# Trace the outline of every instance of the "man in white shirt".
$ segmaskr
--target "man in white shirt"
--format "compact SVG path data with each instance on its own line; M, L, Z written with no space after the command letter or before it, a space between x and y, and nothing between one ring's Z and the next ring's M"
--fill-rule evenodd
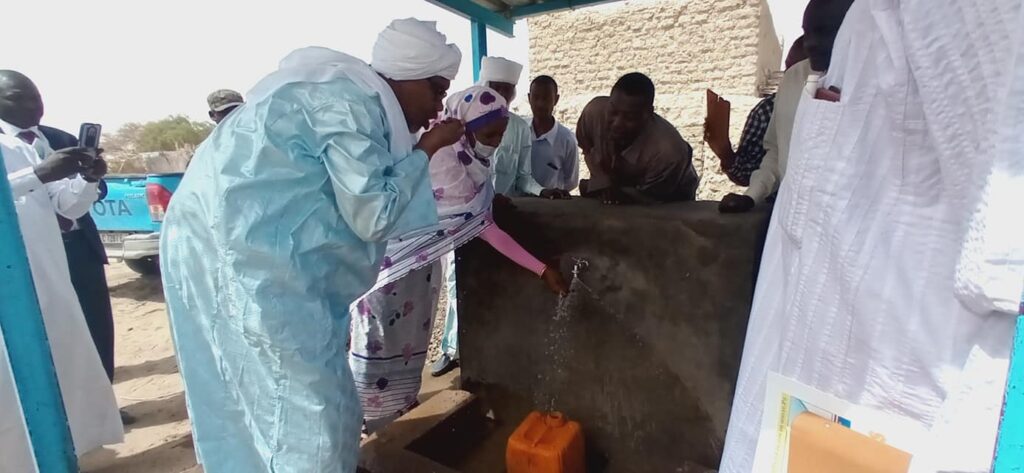
M533 115L531 126L533 140L532 151L532 176L542 187L570 192L578 186L579 176L578 147L574 133L557 121L552 113L559 99L557 82L551 76L541 75L532 81L528 98Z
M0 134L0 149L10 185L38 299L76 452L80 455L105 445L123 441L123 431L114 394L92 340L71 279L56 215L73 220L87 213L98 194L97 181L106 173L106 164L80 148L58 150L42 161L33 148L16 137ZM4 347L0 346L0 456L3 460L3 470L18 473L35 472L34 463L19 404Z
M112 382L114 373L114 323L104 267L107 263L106 254L95 223L87 212L76 219L68 219L58 213L56 217L60 226L72 282L108 379ZM27 77L15 71L0 71L0 133L16 137L33 148L40 159L44 160L59 149L78 147L77 138L61 130L40 125L44 108L41 95L36 85ZM106 184L101 180L97 183L100 199L106 194ZM121 415L127 424L131 422L131 416L125 413Z
M805 47L809 59L797 63L787 69L777 93L775 106L769 126L764 138L764 146L766 153L758 170L751 175L749 186L743 195L733 193L725 196L720 203L719 210L724 213L738 213L748 211L758 204L764 202L778 191L787 169L793 127L799 103L809 80L814 81L828 69L833 41L847 9L838 7L829 9L821 21L826 25L824 33L808 31L806 14L804 22L805 36ZM841 6L844 2L835 2Z
M494 170L495 193L506 197L537 196L552 198L564 197L566 193L553 189L545 189L532 177L532 134L528 122L521 117L510 112L509 123L499 147L492 151ZM511 104L516 97L516 89L523 66L513 61L498 57L485 57L482 59L479 84L495 90ZM477 149L477 156L489 157L485 150Z

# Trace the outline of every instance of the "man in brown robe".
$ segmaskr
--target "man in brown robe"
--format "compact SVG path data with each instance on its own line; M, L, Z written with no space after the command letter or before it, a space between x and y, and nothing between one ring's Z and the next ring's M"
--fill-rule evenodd
M648 77L640 73L630 73L619 79L613 88L610 97L597 97L586 106L577 124L577 138L591 174L590 180L581 183L581 193L587 197L600 198L606 204L649 203L695 200L699 177L692 164L692 148L681 136L674 126L654 111L655 86Z

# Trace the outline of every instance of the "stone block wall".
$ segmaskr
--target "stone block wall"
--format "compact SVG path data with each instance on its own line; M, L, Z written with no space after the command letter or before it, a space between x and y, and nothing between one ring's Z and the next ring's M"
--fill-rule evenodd
M747 114L759 99L759 91L769 84L779 66L782 54L767 5L761 0L631 0L530 18L530 59L532 75L546 74L555 77L560 86L561 99L557 112L558 119L573 130L582 108L595 96L608 94L616 79L625 73L639 71L649 75L657 87L656 108L659 113L678 127L683 136L694 147L694 164L702 176L699 199L715 199L736 189L720 171L718 159L703 143L703 122L705 114L705 89L711 88L731 101L733 106L731 121L733 143L737 143ZM581 176L587 176L586 167L581 162Z

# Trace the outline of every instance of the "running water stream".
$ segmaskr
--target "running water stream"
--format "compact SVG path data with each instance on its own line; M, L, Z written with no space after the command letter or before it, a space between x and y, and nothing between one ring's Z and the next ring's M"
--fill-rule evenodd
M571 391L561 387L569 382L568 370L573 369L569 365L575 346L569 332L571 328L580 324L579 318L585 313L593 313L603 315L611 315L617 323L623 324L631 333L637 348L645 346L644 339L633 325L619 312L611 310L610 306L598 296L597 292L583 281L582 274L591 266L587 260L580 258L574 258L570 287L567 295L560 297L554 312L554 317L549 321L546 338L544 358L548 366L537 371L537 386L534 390L534 404L537 409L543 411L555 411L558 403L554 393Z
M572 278L569 290L567 295L560 297L546 337L546 344L545 357L549 362L551 369L547 370L539 370L537 377L537 387L534 391L534 403L536 408L542 411L555 411L557 400L553 394L560 390L551 388L552 385L565 383L567 374L566 367L569 352L572 348L568 342L568 333L572 316L579 313L587 296L599 301L595 291L585 284L579 275L590 266L586 260L579 258L575 258L572 273Z

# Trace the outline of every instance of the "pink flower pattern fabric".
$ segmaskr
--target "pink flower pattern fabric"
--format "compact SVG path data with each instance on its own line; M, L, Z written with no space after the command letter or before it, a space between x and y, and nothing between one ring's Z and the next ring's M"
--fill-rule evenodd
M402 279L388 284L369 294L353 305L353 310L361 315L352 317L351 339L349 361L358 394L362 403L366 431L371 432L390 422L414 407L421 383L421 373L426 361L433 317L443 278L440 261L414 271Z

